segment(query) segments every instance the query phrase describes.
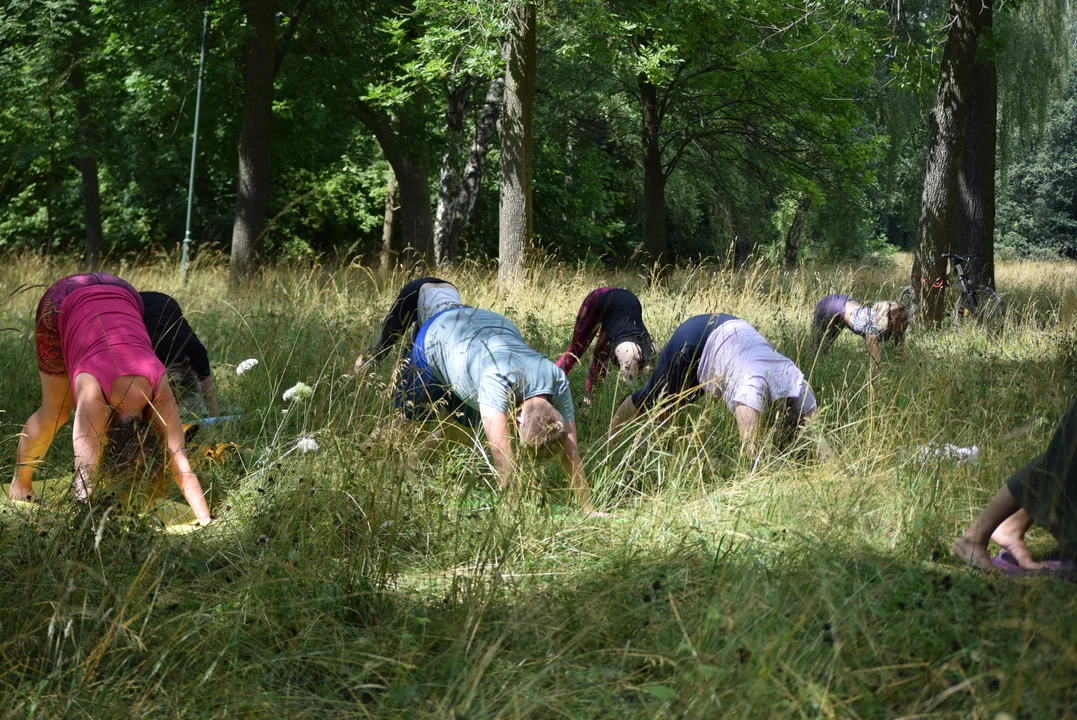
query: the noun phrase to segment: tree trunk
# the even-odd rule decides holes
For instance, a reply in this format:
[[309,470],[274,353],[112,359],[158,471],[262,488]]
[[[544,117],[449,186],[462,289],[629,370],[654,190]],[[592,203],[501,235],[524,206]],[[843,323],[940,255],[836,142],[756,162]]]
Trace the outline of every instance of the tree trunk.
[[275,19],[272,0],[244,0],[243,4],[251,30],[247,36],[244,54],[244,98],[242,124],[238,150],[237,202],[231,249],[231,280],[235,282],[250,276],[257,268],[263,239],[266,229],[266,215],[270,190],[269,156],[275,64],[274,45]]
[[664,172],[660,143],[661,118],[659,113],[656,88],[645,73],[639,73],[638,78],[641,106],[641,140],[643,155],[644,183],[644,211],[643,215],[644,235],[644,246],[652,262],[664,266],[666,259],[666,218],[664,196],[666,178]]
[[802,193],[799,200],[793,220],[787,232],[785,241],[784,264],[786,268],[793,268],[797,266],[799,250],[808,214],[812,204],[812,197],[807,193]]
[[393,244],[393,233],[394,207],[396,200],[396,188],[395,175],[390,167],[388,177],[384,216],[381,253],[380,258],[380,266],[383,271],[390,269],[394,263],[397,255],[397,249]]
[[[968,268],[973,284],[995,286],[994,271],[995,177],[997,129],[997,68],[994,53],[982,53],[973,66],[968,98],[969,106],[962,146],[958,180],[958,203],[955,213],[954,252],[974,256]],[[986,4],[974,14],[978,36],[982,37],[992,31],[993,20],[991,4]]]
[[[438,266],[450,266],[456,263],[459,249],[459,242],[475,204],[485,161],[500,110],[504,78],[498,77],[490,82],[483,107],[477,121],[462,178],[455,172],[456,165],[449,151],[443,159],[439,194],[434,231],[435,260]],[[462,154],[463,104],[456,100],[461,116],[458,138],[455,141],[458,154]],[[450,94],[450,112],[447,118],[449,136],[453,136],[454,129],[452,124],[454,97]]]
[[55,247],[55,231],[53,197],[56,185],[55,166],[55,114],[53,102],[50,95],[49,102],[49,150],[48,169],[46,177],[46,186],[44,195],[46,211],[47,226],[46,230],[50,250]]
[[422,167],[402,156],[398,163],[399,169],[394,166],[398,184],[401,222],[402,251],[408,264],[430,264],[432,260],[433,223],[431,209],[430,184],[428,176]]
[[500,169],[499,244],[499,262],[498,285],[502,290],[514,285],[521,279],[525,265],[525,252],[533,238],[531,117],[536,81],[536,10],[533,2],[513,6],[509,11],[510,30],[506,45],[506,66],[503,111],[500,128],[501,165]]
[[[356,106],[355,115],[374,135],[393,171],[397,185],[401,236],[400,249],[407,263],[430,263],[432,259],[433,222],[431,213],[429,180],[424,169],[404,154],[399,145],[390,117],[359,100]],[[406,124],[407,117],[402,117],[401,124]]]
[[943,318],[946,295],[944,287],[935,287],[946,276],[947,262],[943,255],[949,251],[961,150],[961,140],[969,107],[968,99],[977,44],[975,9],[982,5],[975,0],[950,0],[947,35],[943,52],[935,107],[933,114],[934,130],[931,134],[918,229],[918,249],[914,259],[913,282],[924,319],[935,325]]
[[92,148],[92,137],[90,104],[85,89],[85,76],[80,66],[76,63],[69,76],[69,81],[76,94],[75,102],[79,148],[76,165],[80,172],[83,197],[86,233],[85,242],[85,256],[87,265],[92,272],[99,268],[103,233],[102,228],[100,191],[97,160]]

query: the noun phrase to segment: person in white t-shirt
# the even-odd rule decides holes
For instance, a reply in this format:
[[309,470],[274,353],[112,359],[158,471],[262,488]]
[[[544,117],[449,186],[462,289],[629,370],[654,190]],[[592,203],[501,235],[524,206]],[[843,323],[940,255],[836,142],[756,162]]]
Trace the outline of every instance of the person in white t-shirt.
[[756,438],[760,416],[776,403],[781,403],[780,428],[796,433],[800,432],[816,411],[816,400],[803,374],[793,362],[781,354],[748,322],[726,314],[695,316],[681,324],[661,352],[655,369],[645,386],[625,399],[615,414],[611,428],[611,434],[638,415],[659,406],[667,413],[695,400],[705,391],[721,398],[736,418],[742,443],[750,447]]
[[439,310],[421,327],[413,343],[406,368],[398,383],[394,404],[406,420],[420,421],[439,420],[434,440],[447,430],[445,421],[471,429],[482,428],[491,450],[491,459],[500,477],[500,490],[508,490],[516,465],[511,445],[511,435],[516,434],[522,446],[558,457],[582,510],[593,513],[591,493],[578,450],[573,400],[569,383],[563,371],[548,358],[527,345],[517,328],[509,319],[492,311],[468,307]]

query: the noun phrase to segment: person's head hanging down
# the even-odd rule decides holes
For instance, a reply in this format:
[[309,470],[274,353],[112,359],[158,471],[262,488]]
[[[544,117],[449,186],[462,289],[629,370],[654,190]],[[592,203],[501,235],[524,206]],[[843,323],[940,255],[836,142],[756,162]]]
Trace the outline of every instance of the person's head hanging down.
[[370,347],[358,356],[353,367],[358,373],[371,363],[377,362],[387,356],[393,347],[414,324],[416,329],[440,311],[451,308],[464,306],[457,288],[450,282],[434,277],[424,277],[412,281],[404,285],[383,321],[378,335]]
[[109,433],[122,434],[120,426],[146,420],[165,443],[172,475],[201,523],[212,519],[198,480],[187,461],[183,432],[176,403],[165,376],[165,367],[155,354],[142,318],[143,304],[139,294],[126,281],[104,273],[68,276],[47,289],[38,306],[35,327],[37,359],[42,390],[42,404],[26,423],[18,443],[16,469],[8,494],[15,500],[32,500],[32,473],[51,446],[56,430],[65,424],[74,409],[75,494],[78,500],[87,500],[93,492],[93,476]]
[[154,350],[159,360],[166,366],[170,385],[179,402],[192,407],[204,398],[210,416],[219,416],[219,406],[214,385],[208,352],[186,319],[180,306],[175,299],[165,293],[144,291],[139,293],[143,303],[143,318]]
[[909,324],[908,312],[905,305],[896,301],[880,301],[871,306],[862,305],[845,294],[832,294],[824,297],[817,304],[813,315],[812,326],[816,347],[824,353],[842,330],[846,329],[864,338],[871,358],[877,361],[881,358],[880,343],[891,341],[896,345],[902,343]]
[[775,403],[781,403],[780,424],[791,433],[798,433],[815,412],[815,398],[802,373],[793,362],[776,351],[757,330],[747,322],[726,314],[695,316],[682,323],[675,331],[659,356],[655,370],[643,387],[625,399],[615,414],[610,434],[639,414],[661,405],[665,414],[693,401],[706,391],[721,397],[736,418],[742,442],[747,445],[754,443],[760,415]]
[[473,428],[483,426],[502,488],[507,488],[515,465],[510,440],[513,413],[517,413],[521,446],[557,454],[582,507],[590,511],[591,499],[577,447],[573,404],[569,384],[563,372],[550,360],[527,345],[515,325],[505,317],[488,310],[464,307],[439,311],[420,328],[413,344],[409,361],[397,387],[395,404],[407,420],[449,420]]
[[600,287],[588,294],[578,312],[570,345],[558,360],[557,365],[566,373],[571,371],[597,334],[597,342],[585,386],[588,401],[595,388],[604,378],[611,359],[617,362],[622,382],[632,382],[643,367],[653,359],[656,349],[642,318],[642,307],[638,298],[629,290],[611,287]]

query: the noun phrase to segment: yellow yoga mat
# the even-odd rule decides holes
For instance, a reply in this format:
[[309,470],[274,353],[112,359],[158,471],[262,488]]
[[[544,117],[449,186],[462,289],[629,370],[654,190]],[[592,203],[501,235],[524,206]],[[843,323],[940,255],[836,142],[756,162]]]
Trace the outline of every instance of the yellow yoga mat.
[[[70,502],[70,490],[71,476],[33,481],[32,485],[35,496],[41,503],[32,503],[24,501],[13,501],[13,506],[20,511],[29,513],[43,509],[47,510],[60,504]],[[194,513],[186,503],[166,499],[157,502],[153,508],[146,514],[157,519],[165,526],[164,531],[169,534],[186,534],[202,528],[196,521]]]

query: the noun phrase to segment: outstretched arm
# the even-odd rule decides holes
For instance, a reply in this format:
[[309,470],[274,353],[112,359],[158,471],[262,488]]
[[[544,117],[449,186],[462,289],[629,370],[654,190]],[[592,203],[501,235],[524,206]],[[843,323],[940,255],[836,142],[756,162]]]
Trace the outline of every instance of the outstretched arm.
[[559,459],[577,499],[581,509],[585,512],[593,512],[592,494],[585,475],[582,460],[578,451],[575,421],[566,424],[566,436],[562,443]]
[[620,428],[636,417],[639,411],[634,403],[632,395],[628,395],[618,408],[613,417],[610,428],[610,434],[611,438],[616,435]]
[[865,342],[871,359],[877,363],[881,361],[881,348],[877,337],[869,334],[865,336]]
[[201,524],[209,524],[213,519],[198,479],[191,467],[185,451],[185,440],[176,402],[168,383],[163,381],[152,408],[146,410],[153,415],[151,419],[157,431],[165,440],[170,463],[170,468],[174,479]]
[[220,413],[219,405],[212,376],[209,376],[199,382],[203,390],[208,412],[209,412],[211,417],[217,417]]
[[599,288],[590,292],[583,302],[578,313],[569,347],[555,363],[567,374],[573,368],[590,345],[596,334],[601,321],[601,315],[598,300],[608,288]]
[[492,462],[500,475],[499,490],[503,491],[507,488],[514,466],[514,461],[511,448],[507,413],[488,406],[480,405],[480,414],[484,430],[491,449]]
[[76,500],[85,501],[93,493],[92,476],[100,460],[102,449],[102,436],[106,433],[111,411],[101,394],[100,387],[96,382],[87,382],[81,386],[75,412],[72,439],[75,459],[74,489]]

